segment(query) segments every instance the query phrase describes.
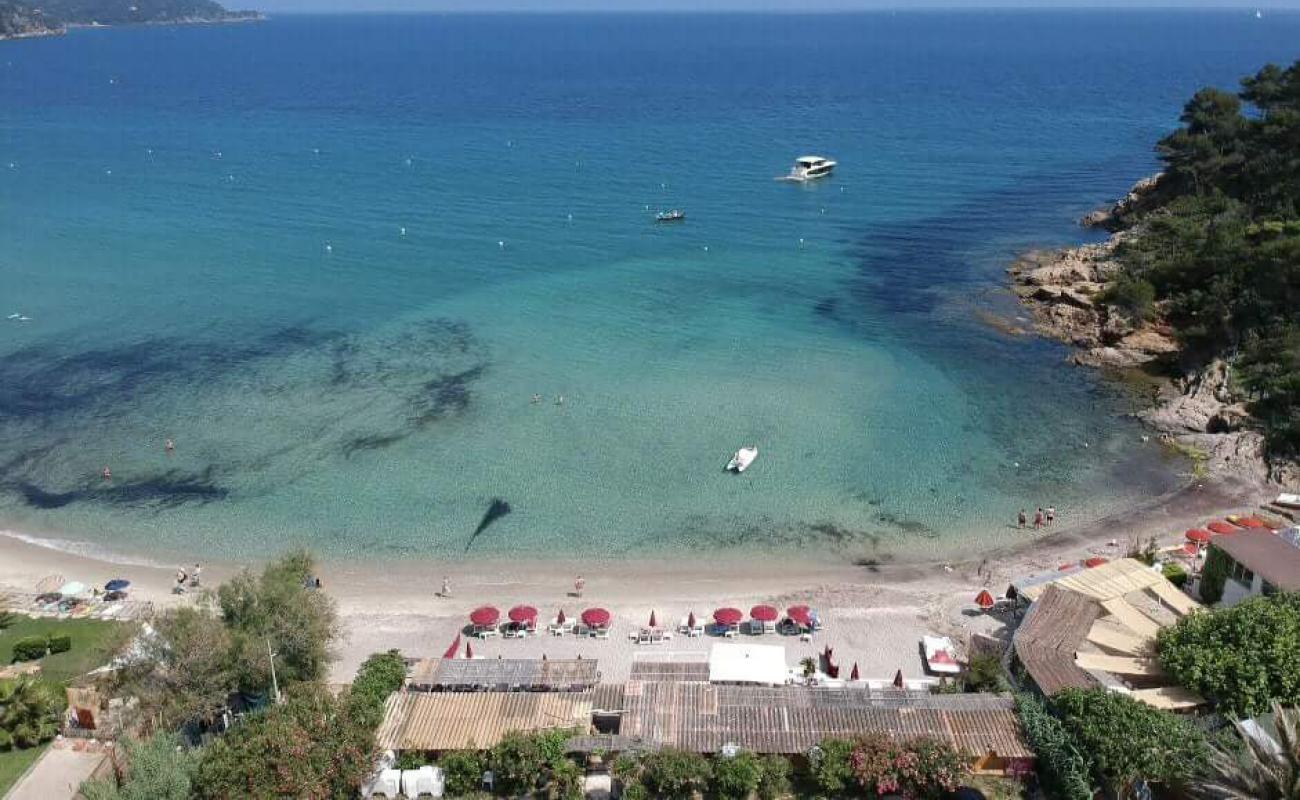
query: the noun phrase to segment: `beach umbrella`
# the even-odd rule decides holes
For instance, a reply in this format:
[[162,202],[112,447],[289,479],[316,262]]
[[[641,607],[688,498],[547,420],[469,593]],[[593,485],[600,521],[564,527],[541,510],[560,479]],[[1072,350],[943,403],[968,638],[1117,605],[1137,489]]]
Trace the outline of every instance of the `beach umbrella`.
[[603,608],[590,608],[582,612],[581,618],[583,623],[591,627],[600,628],[609,624],[611,617],[610,611]]
[[1181,549],[1183,553],[1189,556],[1196,556],[1199,552],[1199,546],[1193,543],[1189,542],[1183,545]]
[[856,681],[860,680],[860,676],[859,669],[857,662],[854,661],[850,676],[850,680]]
[[713,615],[716,622],[721,625],[730,626],[738,624],[743,618],[743,613],[738,609],[727,607],[716,609]]
[[1235,533],[1238,529],[1224,521],[1218,520],[1209,523],[1206,527],[1209,531],[1215,534],[1228,535]]
[[498,621],[500,617],[500,613],[497,608],[490,606],[486,606],[475,609],[471,614],[469,618],[472,624],[479,627],[487,627],[495,625]]
[[120,579],[113,579],[106,583],[104,587],[106,591],[122,591],[131,585],[129,580],[118,578]]
[[1185,537],[1188,541],[1199,544],[1207,543],[1211,537],[1211,532],[1199,529],[1190,529],[1185,532]]
[[470,641],[466,641],[465,652],[465,656],[468,660],[473,658],[472,644]]
[[37,582],[35,587],[38,594],[44,594],[56,591],[67,582],[66,578],[60,574],[53,574],[43,578]]
[[906,686],[902,672],[900,668],[896,673],[893,681],[893,685],[895,688],[902,689]]
[[649,622],[649,627],[654,628],[658,627],[657,622],[656,615],[654,610],[652,610],[650,615]]
[[560,609],[558,613],[556,621],[558,625],[563,625],[566,621],[566,617],[563,609]]
[[461,641],[461,635],[458,633],[452,643],[444,653],[443,658],[446,659],[454,659],[457,655]]
[[751,608],[750,617],[758,622],[773,622],[778,618],[779,614],[778,610],[774,607],[769,605],[758,605]]
[[1074,562],[1070,562],[1068,563],[1063,563],[1058,566],[1058,571],[1068,571],[1075,568],[1078,564]]
[[986,611],[992,609],[997,603],[989,591],[985,589],[978,594],[974,602],[982,609]]
[[83,594],[87,588],[85,584],[77,581],[69,581],[59,588],[58,593],[66,597]]
[[1269,527],[1263,520],[1256,516],[1251,515],[1235,520],[1236,524],[1244,528],[1251,529],[1265,529]]
[[796,623],[804,627],[812,628],[812,622],[810,608],[805,605],[798,605],[787,608],[787,616]]
[[693,610],[688,614],[688,627],[693,629],[696,625],[696,619]]
[[508,613],[508,617],[512,622],[520,624],[534,622],[538,613],[535,607],[524,605],[520,605],[512,608]]
[[1107,558],[1096,556],[1088,558],[1084,562],[1084,566],[1087,568],[1094,568],[1109,563]]

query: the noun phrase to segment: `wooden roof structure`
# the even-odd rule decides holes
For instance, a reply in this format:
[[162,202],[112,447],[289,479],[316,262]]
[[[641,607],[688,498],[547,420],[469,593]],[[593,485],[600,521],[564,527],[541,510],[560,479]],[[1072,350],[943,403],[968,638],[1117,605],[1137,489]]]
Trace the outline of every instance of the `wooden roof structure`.
[[1013,644],[1020,661],[1043,693],[1050,696],[1066,688],[1090,688],[1098,685],[1097,679],[1075,663],[1075,654],[1101,614],[1101,607],[1092,598],[1051,584],[1030,607],[1013,638]]
[[543,692],[396,692],[390,696],[385,705],[385,717],[376,734],[379,749],[433,751],[459,749],[486,749],[495,746],[509,731],[531,732],[555,729],[572,729],[582,735],[590,731],[592,706],[589,693]]
[[801,754],[827,736],[849,737],[873,731],[903,738],[930,736],[947,742],[973,757],[1025,758],[1033,755],[1024,741],[1011,698],[985,695],[938,695],[903,691],[793,686],[771,687],[724,685],[693,682],[629,681],[624,687],[624,709],[619,736],[700,753],[716,753],[729,743],[758,753]]
[[421,659],[413,668],[408,683],[409,688],[424,691],[509,691],[513,690],[584,691],[596,685],[599,680],[598,663],[595,659]]
[[1051,586],[1058,586],[1095,599],[1100,602],[1122,597],[1130,593],[1147,589],[1166,580],[1161,573],[1132,558],[1122,558],[1096,567],[1061,573],[1056,578],[1037,583],[1017,587],[1019,594],[1032,602],[1036,600]]

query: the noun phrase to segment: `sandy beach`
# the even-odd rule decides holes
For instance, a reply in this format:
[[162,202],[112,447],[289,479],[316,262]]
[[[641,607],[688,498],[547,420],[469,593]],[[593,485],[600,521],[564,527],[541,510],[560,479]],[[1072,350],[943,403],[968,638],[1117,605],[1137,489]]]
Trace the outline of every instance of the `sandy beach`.
[[[1170,547],[1181,540],[1182,531],[1214,517],[1252,511],[1269,498],[1269,487],[1225,476],[1211,482],[1197,483],[1095,523],[1039,533],[1025,531],[1024,542],[950,561],[874,565],[767,558],[756,556],[603,561],[595,558],[540,561],[534,559],[457,562],[324,562],[320,570],[324,588],[336,599],[345,630],[329,679],[345,683],[368,653],[397,647],[410,656],[438,657],[455,638],[473,608],[490,603],[503,611],[520,602],[538,607],[544,622],[562,608],[571,618],[592,605],[609,609],[615,617],[610,640],[541,636],[520,640],[473,641],[476,656],[598,658],[603,681],[624,680],[637,653],[683,653],[706,650],[715,639],[677,639],[659,646],[638,645],[627,638],[655,612],[661,625],[672,626],[692,611],[705,621],[716,607],[731,606],[744,610],[763,602],[783,608],[801,602],[819,608],[826,629],[810,643],[790,637],[763,637],[763,642],[785,644],[790,665],[831,645],[843,670],[857,663],[864,679],[889,680],[899,668],[909,680],[925,677],[917,643],[924,632],[948,634],[964,647],[972,630],[996,634],[1003,624],[999,617],[972,613],[971,600],[982,587],[999,594],[1014,577],[1046,571],[1092,555],[1121,556],[1131,542],[1153,536]],[[3,536],[0,540],[0,588],[30,592],[38,580],[53,573],[98,586],[116,576],[133,581],[134,599],[153,601],[157,606],[195,601],[196,595],[171,594],[176,568],[115,563]],[[214,586],[246,565],[233,562],[203,563],[204,585]],[[586,580],[582,598],[573,595],[573,583],[579,574]],[[438,597],[444,575],[450,583],[451,597]]]

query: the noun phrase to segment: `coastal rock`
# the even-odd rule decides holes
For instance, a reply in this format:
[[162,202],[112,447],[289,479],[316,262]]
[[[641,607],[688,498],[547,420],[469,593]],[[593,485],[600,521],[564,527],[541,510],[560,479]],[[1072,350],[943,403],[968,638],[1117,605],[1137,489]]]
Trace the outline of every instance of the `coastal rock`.
[[1125,196],[1110,206],[1092,211],[1080,219],[1080,225],[1086,228],[1098,228],[1106,230],[1115,231],[1123,227],[1128,218],[1139,212],[1155,198],[1163,172],[1137,181]]
[[1270,479],[1270,469],[1266,457],[1264,436],[1254,431],[1239,431],[1225,434],[1198,433],[1176,437],[1179,443],[1197,450],[1205,455],[1204,468],[1208,474],[1229,473],[1261,483]]
[[1152,361],[1156,356],[1137,351],[1108,346],[1103,346],[1080,351],[1073,356],[1073,362],[1079,365],[1097,368],[1125,369],[1137,367]]

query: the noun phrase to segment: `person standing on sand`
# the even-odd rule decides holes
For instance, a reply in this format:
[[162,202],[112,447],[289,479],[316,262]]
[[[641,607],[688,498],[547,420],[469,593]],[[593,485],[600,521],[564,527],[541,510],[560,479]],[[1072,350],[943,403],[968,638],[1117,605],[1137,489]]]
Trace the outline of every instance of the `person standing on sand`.
[[1027,514],[1025,510],[1021,509],[1018,515],[1018,527],[1022,529],[1026,527],[1027,523]]
[[574,583],[575,597],[581,598],[585,585],[585,579],[580,575],[578,575]]
[[444,576],[441,589],[440,596],[444,598],[449,598],[451,595],[449,579],[448,577]]
[[1044,524],[1044,512],[1041,507],[1037,509],[1034,519],[1033,525],[1036,530],[1042,528]]
[[1055,519],[1056,513],[1054,507],[1049,506],[1046,510],[1046,514],[1045,518],[1047,526],[1050,527]]

